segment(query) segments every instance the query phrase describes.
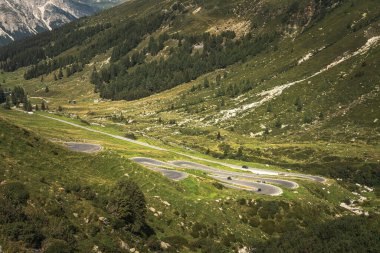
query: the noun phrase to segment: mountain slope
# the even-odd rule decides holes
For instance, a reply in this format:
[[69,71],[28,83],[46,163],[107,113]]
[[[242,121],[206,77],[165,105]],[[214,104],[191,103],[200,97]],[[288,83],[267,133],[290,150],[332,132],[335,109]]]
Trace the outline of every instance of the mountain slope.
[[[5,70],[12,71],[26,66],[24,85],[33,96],[48,98],[54,106],[68,107],[66,112],[78,114],[88,120],[101,123],[108,118],[122,123],[125,128],[169,142],[190,147],[218,157],[235,157],[241,147],[244,151],[241,159],[251,160],[310,170],[336,177],[348,170],[361,173],[344,176],[377,184],[368,175],[377,174],[379,130],[379,78],[377,74],[379,66],[379,4],[375,1],[291,1],[280,4],[274,1],[209,1],[200,3],[186,1],[179,4],[174,1],[147,1],[141,0],[126,3],[118,7],[25,42],[12,44],[0,55],[0,64]],[[98,105],[99,97],[105,100],[137,100],[132,102],[105,102]],[[65,104],[67,100],[81,101],[75,106]],[[9,78],[9,85],[18,84],[21,80]],[[53,89],[55,93],[44,93],[45,85]],[[223,138],[214,138],[220,130]],[[28,58],[20,48],[26,48]],[[128,124],[129,120],[138,124]],[[42,75],[45,83],[40,82]],[[345,145],[349,142],[356,146]],[[329,143],[335,143],[331,149]]]
[[30,1],[8,0],[2,0],[0,3],[0,46],[16,40],[48,30],[51,30],[76,19],[94,14],[102,8],[117,4],[117,1],[102,1],[98,2],[69,0],[70,1],[50,0],[34,0]]
[[[352,250],[376,252],[380,207],[380,70],[380,10],[378,0],[286,0],[187,0],[183,1],[134,0],[87,18],[80,19],[57,29],[0,48],[0,104],[0,158],[0,201],[11,207],[11,196],[27,196],[8,193],[10,189],[28,189],[30,199],[17,207],[16,218],[6,207],[0,216],[13,218],[0,226],[0,243],[7,250],[17,245],[16,251],[33,249],[43,251],[53,239],[77,252],[159,252],[295,252],[307,249],[311,252]],[[138,185],[146,199],[148,233],[130,233],[131,226],[120,221],[110,198],[119,178],[128,178]],[[262,171],[279,171],[264,178],[256,174],[250,180],[228,175],[219,177],[197,170],[171,166],[188,161],[227,170],[258,168]],[[297,183],[299,188],[283,188],[282,196],[265,196],[262,188],[248,191],[226,188],[220,184],[239,180],[242,186],[248,184],[271,184],[275,178],[286,178]],[[103,146],[99,153],[88,155],[71,152],[47,141],[92,143]],[[173,169],[188,175],[186,179],[174,181],[133,162],[141,160],[158,171]],[[300,172],[326,177],[326,182],[319,183],[290,176]],[[38,230],[37,244],[30,244],[30,231]],[[62,216],[63,224],[57,227],[55,215]]]

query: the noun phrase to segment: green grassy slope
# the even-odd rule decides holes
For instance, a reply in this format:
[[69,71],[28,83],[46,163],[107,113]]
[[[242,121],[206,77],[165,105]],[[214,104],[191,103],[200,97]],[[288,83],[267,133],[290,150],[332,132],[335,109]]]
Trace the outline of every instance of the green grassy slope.
[[[362,1],[340,1],[332,7],[323,2],[315,3],[287,1],[280,5],[271,1],[255,4],[245,1],[209,1],[205,3],[183,2],[183,11],[172,11],[170,21],[166,21],[155,32],[145,35],[142,41],[128,55],[146,48],[151,36],[156,38],[163,33],[187,35],[198,34],[208,31],[215,33],[230,29],[238,35],[250,30],[254,36],[271,35],[276,31],[275,40],[264,50],[244,62],[238,62],[224,69],[216,70],[201,76],[195,80],[144,99],[130,102],[115,102],[101,101],[89,80],[94,66],[99,70],[106,69],[111,65],[112,45],[92,58],[82,71],[62,80],[55,81],[52,74],[25,81],[22,76],[27,67],[13,72],[2,72],[0,76],[6,88],[21,85],[26,88],[34,103],[40,103],[41,99],[48,101],[52,109],[63,106],[66,114],[75,114],[89,121],[109,125],[122,124],[125,131],[130,131],[142,136],[149,136],[174,145],[182,145],[219,157],[223,156],[251,161],[281,165],[335,177],[344,177],[352,182],[374,185],[378,184],[379,156],[379,77],[378,2],[370,0]],[[99,32],[60,54],[57,58],[69,55],[78,55],[89,46],[99,44],[110,32],[115,31],[128,21],[175,9],[172,1],[131,1],[116,8],[105,11],[94,17],[80,21],[73,27],[91,27],[106,20],[113,26],[105,31]],[[174,39],[165,42],[165,48],[155,56],[147,55],[146,62],[168,58],[179,43]],[[225,143],[231,147],[229,154],[222,154]],[[235,157],[239,147],[243,148],[244,157]],[[203,84],[205,78],[209,79],[210,87],[204,89]],[[222,133],[223,139],[216,139],[217,131]],[[69,100],[77,100],[77,105],[68,104]],[[282,85],[297,82],[287,89]],[[220,83],[215,81],[218,75],[222,77]],[[306,18],[300,14],[307,10]],[[49,92],[45,94],[45,86],[49,87]],[[350,171],[350,176],[344,175],[346,170]],[[34,39],[42,42],[43,36]]]
[[[0,185],[21,182],[30,194],[28,202],[19,208],[25,219],[17,222],[36,225],[21,230],[41,231],[40,237],[32,239],[38,244],[30,244],[28,234],[17,237],[9,224],[0,224],[0,245],[6,250],[17,252],[25,249],[46,247],[52,239],[64,240],[80,252],[89,252],[97,245],[102,252],[123,252],[121,240],[143,252],[162,250],[161,242],[170,243],[169,252],[231,252],[247,246],[265,252],[285,251],[290,247],[310,247],[318,245],[314,252],[334,244],[335,231],[327,244],[318,244],[324,237],[312,237],[314,231],[338,230],[351,222],[350,218],[337,219],[330,228],[327,224],[346,212],[338,204],[349,199],[359,200],[352,192],[358,192],[369,199],[360,204],[372,217],[354,220],[360,224],[378,219],[380,179],[380,134],[379,63],[380,55],[379,4],[376,0],[353,1],[257,1],[243,0],[183,1],[183,10],[171,1],[134,0],[53,32],[54,42],[69,43],[66,36],[74,36],[73,45],[56,52],[55,59],[73,56],[86,61],[83,70],[55,81],[58,70],[25,81],[24,73],[32,67],[26,65],[11,72],[0,71],[1,87],[11,88],[20,85],[26,89],[33,104],[47,103],[52,114],[41,112],[30,115],[13,110],[0,110]],[[114,49],[128,39],[125,25],[132,20],[140,20],[170,12],[160,27],[141,37],[136,46],[127,53],[128,57],[147,48],[151,37],[157,39],[163,34],[190,36],[234,30],[238,42],[247,31],[254,37],[269,36],[274,39],[256,54],[219,69],[213,69],[173,88],[133,101],[114,101],[103,99],[95,92],[91,79],[94,67],[100,72],[122,62],[125,56],[115,62],[111,59]],[[328,185],[319,185],[299,180],[300,188],[295,191],[286,189],[282,197],[264,197],[229,189],[219,189],[215,181],[201,173],[189,171],[191,177],[176,183],[131,162],[127,158],[145,156],[167,161],[186,158],[178,154],[158,151],[120,141],[43,118],[40,114],[60,118],[120,136],[132,134],[139,140],[180,152],[206,158],[222,159],[231,163],[283,170],[290,169],[329,177]],[[105,225],[97,218],[104,217],[113,220],[104,203],[120,178],[131,178],[141,189],[147,201],[146,223],[155,233],[135,235],[114,225]],[[70,152],[47,139],[63,141],[81,141],[101,144],[105,150],[97,154],[87,155]],[[148,53],[141,64],[128,69],[131,73],[152,62],[168,59],[180,47],[175,35],[165,42],[162,50],[156,56]],[[45,49],[51,47],[48,33],[11,47],[17,52],[27,44]],[[99,194],[96,198],[88,200],[82,190],[71,192],[65,190],[73,182]],[[93,27],[99,24],[108,24],[104,30],[83,38],[79,36],[84,28]],[[65,224],[57,227],[62,231],[54,231],[57,218],[52,209],[58,207]],[[312,238],[300,244],[291,244],[287,242],[291,236]],[[66,238],[67,229],[75,227],[75,238]],[[202,51],[201,45],[193,44],[193,53]],[[360,184],[374,187],[376,192],[369,192]],[[47,213],[47,218],[40,218],[39,213]],[[350,229],[346,238],[351,238]]]
[[[130,162],[124,158],[141,154],[154,156],[154,152],[132,145],[127,145],[100,135],[66,126],[51,120],[47,120],[37,115],[29,115],[18,112],[1,111],[6,120],[1,119],[1,183],[3,188],[0,192],[4,195],[4,188],[16,182],[24,184],[29,196],[28,201],[20,208],[20,212],[25,213],[26,219],[2,221],[0,226],[1,234],[1,244],[6,251],[17,252],[25,248],[47,247],[53,239],[64,240],[81,252],[85,252],[97,245],[104,252],[124,252],[120,245],[122,240],[132,247],[136,247],[142,252],[155,251],[160,248],[160,240],[169,243],[171,248],[186,252],[229,252],[245,246],[249,248],[271,236],[279,236],[298,228],[333,218],[334,214],[347,213],[337,205],[349,196],[355,197],[334,183],[326,186],[304,181],[298,183],[302,186],[296,191],[286,191],[282,197],[265,197],[246,192],[219,188],[209,178],[197,173],[181,182],[173,182],[157,174]],[[116,182],[124,177],[137,183],[143,192],[147,203],[147,213],[146,222],[154,231],[154,235],[138,235],[119,229],[114,217],[109,212],[107,201],[112,198],[112,190]],[[78,140],[100,144],[105,148],[101,153],[90,155],[71,152],[44,139],[46,137],[63,141]],[[16,222],[22,226],[17,236],[10,228],[15,226]],[[156,154],[157,158],[164,160],[174,158],[164,154]],[[9,124],[9,120],[18,124],[28,126],[28,130]],[[99,221],[99,217],[106,217],[111,223],[107,225]],[[57,216],[63,219],[62,224],[56,225]],[[6,209],[1,217],[9,217]],[[47,214],[44,218],[38,216],[39,212]],[[31,131],[36,131],[41,135],[36,135]],[[40,235],[30,239],[30,235]],[[69,238],[67,233],[75,235]],[[34,233],[37,228],[41,233]],[[112,227],[114,231],[111,236]]]

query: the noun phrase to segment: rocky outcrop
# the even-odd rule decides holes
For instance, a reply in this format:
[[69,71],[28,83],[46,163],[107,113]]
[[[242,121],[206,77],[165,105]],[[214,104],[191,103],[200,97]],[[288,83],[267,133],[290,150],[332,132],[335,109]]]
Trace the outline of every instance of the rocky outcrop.
[[108,6],[112,6],[121,0],[113,0],[93,1],[89,0],[85,1],[77,0],[30,0],[26,1],[22,0],[0,0],[0,46],[25,37],[47,30],[51,30],[76,19],[96,13],[105,3]]

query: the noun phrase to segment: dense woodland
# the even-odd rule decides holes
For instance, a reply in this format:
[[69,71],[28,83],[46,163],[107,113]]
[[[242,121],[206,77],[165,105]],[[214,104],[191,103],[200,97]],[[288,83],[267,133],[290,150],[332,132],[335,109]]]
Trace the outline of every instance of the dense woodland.
[[12,90],[10,89],[5,89],[0,86],[0,104],[4,104],[3,105],[4,108],[9,110],[10,108],[14,106],[18,108],[22,108],[25,111],[30,112],[34,110],[44,110],[42,111],[48,110],[48,106],[43,100],[41,103],[41,107],[38,106],[40,105],[34,105],[34,107],[28,97],[28,95],[22,86],[15,86]]
[[[146,38],[164,24],[169,24],[179,12],[184,11],[180,4],[171,6],[171,11],[157,14],[115,25],[107,23],[83,28],[80,22],[75,22],[53,32],[41,34],[35,39],[28,39],[14,43],[4,48],[0,53],[0,67],[6,71],[13,71],[21,67],[29,66],[24,75],[24,79],[31,79],[54,72],[55,80],[61,79],[83,70],[85,64],[89,63],[92,58],[112,48],[111,67],[99,70],[94,69],[91,79],[95,86],[95,91],[100,93],[101,97],[116,100],[124,99],[131,100],[147,96],[174,87],[179,84],[193,80],[203,74],[216,69],[223,68],[235,63],[244,61],[264,49],[276,36],[275,34],[255,37],[249,34],[241,38],[236,38],[235,33],[227,31],[219,35],[212,35],[208,34],[188,36],[177,34],[168,35],[164,33],[157,37],[150,36],[148,46],[140,51],[130,52]],[[178,46],[171,48],[165,60],[161,57],[154,57],[164,48],[165,43],[170,40],[176,42]],[[79,49],[69,53],[64,52],[75,45]],[[95,42],[87,43],[89,38],[96,38]],[[152,55],[153,61],[147,61],[147,55]]]
[[287,232],[277,239],[272,239],[255,246],[257,252],[275,253],[280,252],[307,252],[311,253],[328,252],[361,252],[376,253],[380,248],[380,220],[379,216],[368,217],[352,216],[345,216],[335,220],[318,224],[314,224],[305,229],[299,229]]
[[[113,54],[113,59],[120,59],[120,61],[113,62],[108,69],[104,69],[98,72],[94,71],[91,78],[96,87],[96,91],[100,91],[101,97],[116,100],[124,99],[128,100],[132,100],[144,97],[174,87],[179,84],[191,81],[203,74],[213,70],[223,68],[240,61],[242,62],[266,48],[269,43],[273,41],[274,37],[269,36],[254,38],[249,34],[243,38],[237,39],[234,32],[225,32],[220,35],[211,35],[207,33],[200,36],[184,36],[177,34],[172,36],[164,35],[160,36],[158,40],[150,39],[148,47],[143,50],[139,53],[135,53],[130,56],[120,57],[121,52],[127,53],[130,46],[126,44],[127,49],[115,48]],[[169,39],[176,40],[179,47],[171,48],[168,58],[165,60],[160,57],[150,62],[143,61],[146,54],[156,55],[163,47],[164,42]]]

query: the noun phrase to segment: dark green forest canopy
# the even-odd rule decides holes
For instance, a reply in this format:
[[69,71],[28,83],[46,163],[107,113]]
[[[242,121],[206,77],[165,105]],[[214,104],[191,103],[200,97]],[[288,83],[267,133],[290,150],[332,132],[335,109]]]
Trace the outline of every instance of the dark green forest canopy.
[[303,230],[297,230],[286,233],[277,239],[271,239],[264,243],[255,246],[257,252],[275,253],[278,252],[307,252],[311,253],[328,252],[369,252],[373,253],[378,252],[380,245],[380,217],[377,215],[371,217],[357,216],[345,216],[336,220],[335,220],[313,225]]

